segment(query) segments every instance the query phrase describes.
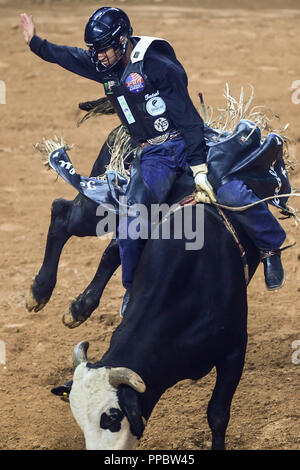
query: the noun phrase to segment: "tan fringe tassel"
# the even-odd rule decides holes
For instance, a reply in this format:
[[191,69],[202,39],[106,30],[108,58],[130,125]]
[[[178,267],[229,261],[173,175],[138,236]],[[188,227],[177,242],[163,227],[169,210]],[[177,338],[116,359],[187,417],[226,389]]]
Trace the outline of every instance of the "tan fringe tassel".
[[[109,148],[111,155],[110,163],[106,166],[106,171],[115,171],[128,179],[130,175],[130,171],[125,169],[126,160],[130,157],[130,155],[136,151],[136,148],[132,148],[131,144],[130,142],[131,138],[128,134],[124,126],[120,126],[113,131],[109,136],[107,140],[107,144]],[[126,155],[126,158],[123,156]]]
[[52,152],[60,148],[64,148],[67,151],[71,150],[74,146],[75,145],[70,145],[64,140],[64,136],[59,138],[55,135],[53,139],[49,139],[43,138],[42,142],[35,144],[34,147],[36,150],[40,152],[42,156],[46,157],[46,160],[42,162],[48,169],[52,169],[51,168],[49,160],[49,157]]

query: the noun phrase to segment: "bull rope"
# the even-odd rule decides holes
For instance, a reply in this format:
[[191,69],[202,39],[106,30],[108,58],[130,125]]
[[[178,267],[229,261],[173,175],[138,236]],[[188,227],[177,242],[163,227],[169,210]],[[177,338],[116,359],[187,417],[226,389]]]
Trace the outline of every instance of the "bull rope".
[[[218,208],[224,209],[232,211],[244,211],[250,208],[266,201],[275,199],[279,198],[294,197],[300,197],[300,193],[294,192],[286,194],[276,195],[264,198],[257,201],[253,203],[243,206],[236,207],[223,205],[216,202],[210,200],[208,195],[204,192],[200,191],[195,191],[192,196],[196,202],[205,203],[209,204],[214,205]],[[287,206],[287,217],[292,216],[295,218],[295,223],[298,229],[298,223],[300,223],[300,218],[296,215],[299,211],[295,209],[290,206]]]

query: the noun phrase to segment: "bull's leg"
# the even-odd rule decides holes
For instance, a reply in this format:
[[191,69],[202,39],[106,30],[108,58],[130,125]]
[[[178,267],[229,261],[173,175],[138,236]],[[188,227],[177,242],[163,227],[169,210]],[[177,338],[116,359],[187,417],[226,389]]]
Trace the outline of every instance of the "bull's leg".
[[71,328],[75,328],[88,319],[94,310],[98,307],[102,293],[107,283],[120,264],[119,248],[116,239],[112,239],[111,243],[107,247],[103,254],[97,271],[93,279],[87,288],[72,302],[68,311],[63,316],[62,320],[65,326]]
[[26,301],[26,306],[29,311],[39,311],[46,305],[50,298],[56,283],[58,264],[63,247],[69,238],[74,235],[79,237],[92,236],[96,236],[96,229],[99,218],[96,214],[97,206],[94,202],[79,194],[71,201],[67,201],[61,198],[54,201],[52,205],[51,218],[51,222],[48,232],[46,248],[42,266],[38,274],[35,278]]
[[57,199],[52,203],[51,220],[48,232],[46,247],[43,263],[38,274],[35,277],[26,300],[26,307],[29,312],[33,310],[36,312],[40,310],[46,305],[50,298],[56,283],[58,264],[63,247],[71,235],[67,230],[67,223],[70,210],[71,210],[73,201],[67,201],[63,199]]
[[207,414],[208,421],[212,434],[212,450],[225,450],[225,436],[227,427],[230,417],[230,410],[232,399],[241,377],[244,365],[245,347],[234,351],[216,364],[217,376],[215,387],[210,401],[208,405]]

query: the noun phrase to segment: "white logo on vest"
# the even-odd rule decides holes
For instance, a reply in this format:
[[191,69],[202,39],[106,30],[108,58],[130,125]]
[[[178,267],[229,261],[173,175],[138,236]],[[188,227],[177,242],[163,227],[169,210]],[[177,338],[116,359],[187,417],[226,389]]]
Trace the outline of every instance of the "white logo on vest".
[[166,105],[163,99],[159,97],[156,97],[149,100],[146,105],[146,109],[148,113],[152,116],[156,116],[162,114],[166,111]]
[[164,118],[158,118],[154,123],[154,125],[155,129],[159,132],[164,132],[168,129],[169,125],[169,122]]

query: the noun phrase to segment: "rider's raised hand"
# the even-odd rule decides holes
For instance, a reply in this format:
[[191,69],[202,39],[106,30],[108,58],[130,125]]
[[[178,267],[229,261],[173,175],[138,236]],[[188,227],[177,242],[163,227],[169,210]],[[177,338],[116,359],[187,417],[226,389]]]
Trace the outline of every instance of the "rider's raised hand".
[[32,15],[29,16],[25,13],[21,14],[20,15],[20,26],[23,32],[24,38],[27,44],[29,44],[32,38],[35,34],[35,28],[33,20]]

